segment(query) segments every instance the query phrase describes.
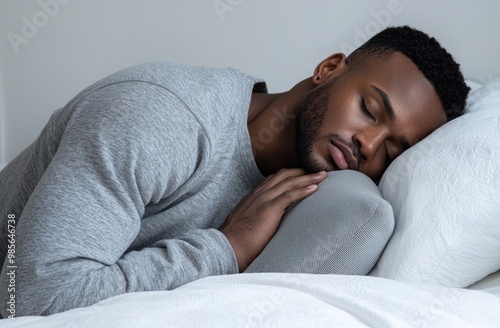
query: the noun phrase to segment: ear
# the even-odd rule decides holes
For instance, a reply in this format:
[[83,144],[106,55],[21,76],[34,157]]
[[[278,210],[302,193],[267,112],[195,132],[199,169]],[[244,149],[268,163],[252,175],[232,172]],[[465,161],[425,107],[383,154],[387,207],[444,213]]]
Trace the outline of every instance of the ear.
[[347,70],[346,55],[342,53],[335,53],[324,60],[318,64],[314,72],[312,79],[312,83],[317,85],[321,84],[332,77],[338,76]]

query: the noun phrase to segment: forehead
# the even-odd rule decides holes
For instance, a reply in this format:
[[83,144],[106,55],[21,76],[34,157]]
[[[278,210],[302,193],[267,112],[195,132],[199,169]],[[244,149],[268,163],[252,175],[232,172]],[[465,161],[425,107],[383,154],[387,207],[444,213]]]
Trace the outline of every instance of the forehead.
[[392,105],[396,119],[395,124],[399,133],[406,136],[412,145],[425,137],[440,126],[446,122],[446,116],[440,100],[435,91],[432,85],[410,59],[399,52],[396,52],[387,58],[383,59],[373,57],[359,64],[359,70],[356,69],[362,89],[376,87],[385,93],[388,97]]

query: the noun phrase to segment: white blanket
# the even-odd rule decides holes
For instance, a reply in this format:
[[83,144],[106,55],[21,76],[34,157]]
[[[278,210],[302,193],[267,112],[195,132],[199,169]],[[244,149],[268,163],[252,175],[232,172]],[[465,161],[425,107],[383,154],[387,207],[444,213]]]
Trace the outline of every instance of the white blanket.
[[20,317],[13,320],[5,319],[0,322],[1,327],[138,327],[368,327],[500,327],[500,298],[483,291],[450,288],[434,285],[413,284],[380,278],[361,276],[319,275],[271,273],[257,273],[210,277],[191,283],[171,291],[131,293],[114,297],[89,307],[76,309],[46,317]]

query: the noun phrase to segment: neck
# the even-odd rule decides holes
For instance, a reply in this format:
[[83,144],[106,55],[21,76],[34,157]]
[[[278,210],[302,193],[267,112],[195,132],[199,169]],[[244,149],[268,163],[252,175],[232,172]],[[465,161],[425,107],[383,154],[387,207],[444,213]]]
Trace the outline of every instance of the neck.
[[248,126],[252,147],[254,157],[257,165],[262,174],[266,176],[272,174],[283,168],[294,168],[298,167],[295,146],[295,140],[298,106],[304,95],[315,87],[310,78],[300,82],[287,92],[276,94],[263,94],[253,93],[251,101],[248,116]]

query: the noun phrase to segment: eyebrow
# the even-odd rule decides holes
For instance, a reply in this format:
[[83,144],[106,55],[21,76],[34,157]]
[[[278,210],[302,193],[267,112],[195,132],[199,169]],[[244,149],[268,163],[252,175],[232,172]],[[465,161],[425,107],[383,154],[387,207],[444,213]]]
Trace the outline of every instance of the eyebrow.
[[[388,95],[383,91],[374,85],[370,85],[379,95],[382,99],[384,106],[385,111],[387,115],[391,122],[394,122],[396,118],[393,107]],[[410,148],[410,144],[407,139],[403,136],[399,138],[399,142],[404,150],[406,150]]]

